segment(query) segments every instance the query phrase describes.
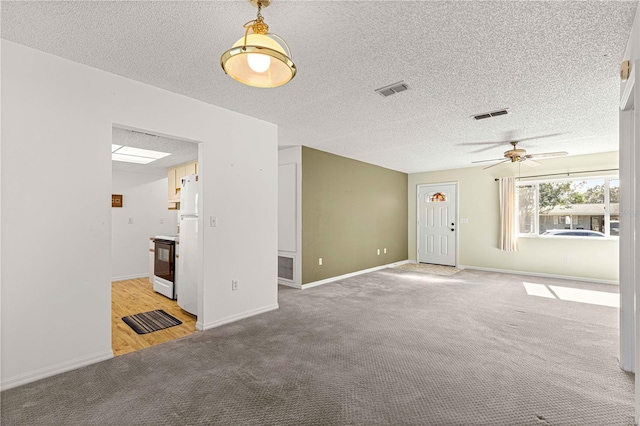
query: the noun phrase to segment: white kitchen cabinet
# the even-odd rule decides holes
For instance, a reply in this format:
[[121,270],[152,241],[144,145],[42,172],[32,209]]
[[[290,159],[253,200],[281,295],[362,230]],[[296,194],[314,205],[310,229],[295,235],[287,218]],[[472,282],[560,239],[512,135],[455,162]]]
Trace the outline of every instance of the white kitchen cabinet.
[[188,176],[193,174],[197,174],[197,162],[193,162],[185,164],[185,176]]
[[[169,202],[171,202],[175,200],[176,196],[176,177],[175,168],[172,168],[168,170],[168,198]],[[178,198],[179,200],[179,196],[178,194]]]
[[181,179],[186,176],[197,173],[198,169],[197,165],[197,161],[195,161],[173,167],[168,170],[168,209],[177,209],[178,207],[176,203],[179,203],[180,197]]

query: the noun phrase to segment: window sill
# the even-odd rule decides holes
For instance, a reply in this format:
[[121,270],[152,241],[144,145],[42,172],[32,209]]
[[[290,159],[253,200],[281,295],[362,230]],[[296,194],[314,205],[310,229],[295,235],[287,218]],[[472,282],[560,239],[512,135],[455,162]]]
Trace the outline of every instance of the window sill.
[[600,237],[578,236],[551,236],[545,235],[523,234],[519,234],[518,238],[532,239],[553,240],[582,240],[611,241],[619,241],[619,236]]

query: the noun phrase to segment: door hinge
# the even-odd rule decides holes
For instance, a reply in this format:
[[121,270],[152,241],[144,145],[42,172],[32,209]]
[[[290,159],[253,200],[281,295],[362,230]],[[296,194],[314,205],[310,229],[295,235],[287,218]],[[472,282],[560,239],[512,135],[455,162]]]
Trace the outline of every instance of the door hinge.
[[621,80],[625,81],[628,80],[630,73],[630,69],[631,69],[629,60],[625,61],[623,61],[620,65],[620,76]]

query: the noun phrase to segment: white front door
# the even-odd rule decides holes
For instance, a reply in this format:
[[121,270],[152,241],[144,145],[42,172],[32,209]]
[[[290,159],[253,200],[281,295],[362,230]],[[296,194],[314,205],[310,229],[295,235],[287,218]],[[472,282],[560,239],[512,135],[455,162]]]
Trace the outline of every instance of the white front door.
[[418,252],[417,257],[418,262],[452,266],[456,266],[457,206],[456,196],[457,192],[457,183],[446,183],[448,184],[419,185],[417,192],[418,221],[417,226]]

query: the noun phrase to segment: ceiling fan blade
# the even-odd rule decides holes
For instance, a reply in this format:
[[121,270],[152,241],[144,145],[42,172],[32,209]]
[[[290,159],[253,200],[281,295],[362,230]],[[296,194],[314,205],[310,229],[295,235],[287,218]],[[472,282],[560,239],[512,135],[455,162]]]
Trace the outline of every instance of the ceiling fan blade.
[[501,145],[505,143],[505,141],[485,141],[481,142],[470,142],[460,143],[457,145],[461,146],[465,146],[484,145],[497,145],[495,146]]
[[564,151],[559,151],[561,152],[553,152],[545,153],[531,154],[527,156],[530,158],[538,158],[551,157],[568,155],[568,152]]
[[507,143],[508,143],[515,140],[516,131],[513,129],[503,132],[504,138],[503,140]]
[[469,152],[471,153],[479,153],[495,149],[496,148],[502,146],[504,146],[504,142],[502,143],[498,143],[484,147],[476,149],[472,151]]
[[541,165],[542,164],[529,158],[531,157],[527,156],[520,162],[523,162],[524,165],[531,167],[536,167]]
[[589,139],[597,138],[600,136],[596,135],[591,135],[593,136],[583,136],[572,138],[566,139],[562,139],[555,142],[566,142],[582,140]]
[[470,162],[472,163],[480,163],[485,162],[498,161],[505,160],[502,158],[498,158],[500,159],[483,160],[475,161]]
[[496,147],[504,145],[507,145],[512,142],[520,142],[530,140],[545,138],[556,136],[564,134],[565,133],[555,133],[538,136],[529,137],[525,138],[515,138],[515,131],[512,130],[504,133],[504,139],[499,141],[491,141],[469,142],[459,143],[458,146],[469,146],[486,145],[490,145],[490,147],[484,148],[481,150],[491,149],[491,147]]
[[539,136],[535,136],[526,138],[516,139],[519,142],[530,140],[546,138],[550,137],[557,136],[564,134],[565,133],[553,133],[551,134],[543,135]]
[[506,159],[497,163],[484,168],[481,170],[485,170],[493,167],[503,163],[511,161],[510,159]]
[[472,153],[478,153],[486,151],[505,145],[506,141],[496,141],[490,142],[487,141],[483,142],[475,142],[461,143],[457,145],[462,146],[470,146],[487,145],[483,147],[478,147],[478,148],[472,151],[469,152]]

